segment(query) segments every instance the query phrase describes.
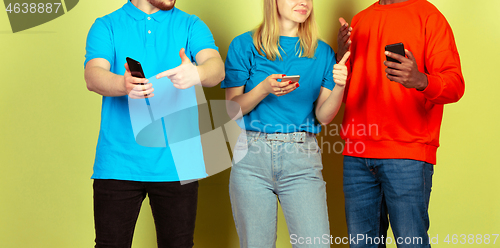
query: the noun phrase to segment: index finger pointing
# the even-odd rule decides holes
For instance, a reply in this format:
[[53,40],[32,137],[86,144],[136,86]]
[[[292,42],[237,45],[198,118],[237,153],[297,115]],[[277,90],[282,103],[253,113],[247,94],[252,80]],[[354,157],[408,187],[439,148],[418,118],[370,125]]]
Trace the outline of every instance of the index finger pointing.
[[344,55],[340,62],[337,64],[344,65],[345,65],[346,62],[350,56],[351,52],[350,54],[350,51],[347,51]]
[[163,77],[169,77],[177,73],[177,68],[173,68],[173,69],[168,70],[158,74],[156,77],[156,79],[159,79]]

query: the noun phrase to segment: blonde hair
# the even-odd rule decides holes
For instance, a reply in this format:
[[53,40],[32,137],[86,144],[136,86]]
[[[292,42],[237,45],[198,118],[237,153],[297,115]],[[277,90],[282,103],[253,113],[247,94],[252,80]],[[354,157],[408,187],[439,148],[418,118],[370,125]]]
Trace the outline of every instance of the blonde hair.
[[[259,54],[272,61],[276,60],[276,58],[282,59],[280,52],[281,47],[279,43],[280,32],[279,15],[277,4],[277,0],[263,0],[264,10],[264,17],[262,23],[253,31],[253,42]],[[311,9],[310,15],[304,23],[300,23],[298,29],[298,35],[299,39],[298,43],[300,46],[296,54],[300,57],[304,57],[313,58],[318,44],[318,32],[313,9]]]

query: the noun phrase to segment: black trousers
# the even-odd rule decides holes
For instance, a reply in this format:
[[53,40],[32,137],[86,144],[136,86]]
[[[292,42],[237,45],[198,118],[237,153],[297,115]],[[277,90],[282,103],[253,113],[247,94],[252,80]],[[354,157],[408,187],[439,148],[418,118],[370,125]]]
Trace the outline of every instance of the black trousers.
[[130,248],[136,223],[143,200],[148,194],[156,229],[158,248],[192,248],[195,225],[198,190],[198,181],[183,185],[178,182],[143,182],[112,180],[95,179],[93,184],[94,192],[94,214],[96,237],[96,248]]

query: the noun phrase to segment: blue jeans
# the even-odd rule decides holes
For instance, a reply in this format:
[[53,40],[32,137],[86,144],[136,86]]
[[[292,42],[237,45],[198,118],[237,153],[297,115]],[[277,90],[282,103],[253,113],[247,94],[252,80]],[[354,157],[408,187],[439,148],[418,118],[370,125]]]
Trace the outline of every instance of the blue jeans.
[[[346,216],[351,248],[366,247],[386,247],[385,244],[397,244],[397,248],[406,247],[430,247],[428,235],[429,223],[428,209],[431,189],[432,185],[433,165],[426,162],[402,159],[370,159],[344,156],[344,188]],[[390,222],[394,235],[394,239],[387,239],[387,230]]]
[[287,223],[291,243],[293,247],[329,247],[329,226],[326,199],[326,189],[322,174],[322,164],[320,150],[314,134],[304,133],[278,134],[271,134],[249,131],[243,131],[238,140],[233,153],[234,163],[231,171],[229,188],[233,214],[241,248],[265,248],[276,247],[275,243],[277,238],[277,200],[279,200]]

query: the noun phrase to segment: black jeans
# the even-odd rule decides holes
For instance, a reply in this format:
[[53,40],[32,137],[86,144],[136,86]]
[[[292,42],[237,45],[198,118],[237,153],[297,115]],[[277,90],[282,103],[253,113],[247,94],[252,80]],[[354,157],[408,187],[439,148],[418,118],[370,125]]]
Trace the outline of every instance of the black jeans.
[[195,226],[196,211],[197,205],[198,181],[183,185],[178,182],[143,182],[112,180],[95,179],[93,184],[94,192],[94,213],[96,236],[96,248],[130,248],[136,223],[143,200],[148,194],[156,228],[158,248],[193,248],[193,237]]

